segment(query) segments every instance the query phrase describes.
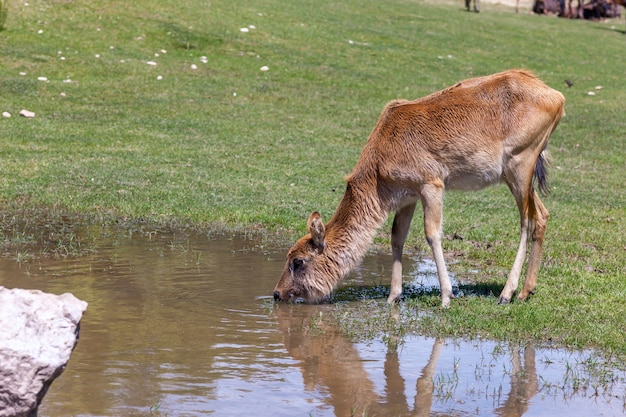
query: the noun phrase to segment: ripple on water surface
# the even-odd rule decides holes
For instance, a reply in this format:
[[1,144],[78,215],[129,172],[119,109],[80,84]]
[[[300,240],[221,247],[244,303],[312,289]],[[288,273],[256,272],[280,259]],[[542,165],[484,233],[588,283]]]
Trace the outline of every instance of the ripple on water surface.
[[[256,417],[271,416],[424,415],[479,416],[622,416],[626,402],[625,374],[599,362],[591,352],[578,353],[491,342],[442,340],[415,336],[407,338],[398,350],[377,341],[353,343],[341,334],[329,329],[323,332],[311,331],[312,319],[329,306],[283,305],[272,307],[271,292],[283,267],[285,250],[261,249],[252,241],[236,236],[213,238],[202,235],[167,233],[126,235],[105,232],[94,253],[78,258],[35,260],[26,264],[0,258],[0,286],[34,288],[55,293],[71,292],[90,303],[82,323],[80,341],[64,374],[52,385],[40,409],[41,416],[116,416],[153,415],[172,416],[239,415],[252,412]],[[368,256],[362,266],[345,282],[357,286],[388,283],[390,256]],[[433,266],[417,258],[405,261],[406,276],[418,287],[438,286]]]

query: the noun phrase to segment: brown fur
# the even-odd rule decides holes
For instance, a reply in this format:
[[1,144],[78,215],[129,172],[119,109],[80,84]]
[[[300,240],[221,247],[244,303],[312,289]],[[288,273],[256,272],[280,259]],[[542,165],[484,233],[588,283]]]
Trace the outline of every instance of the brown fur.
[[386,106],[372,132],[352,173],[348,176],[345,194],[331,220],[325,225],[316,211],[309,218],[309,233],[298,241],[288,252],[286,264],[274,292],[274,299],[292,301],[300,297],[310,302],[318,301],[329,295],[337,283],[360,262],[378,229],[391,211],[396,211],[391,237],[393,260],[390,303],[400,298],[402,291],[402,251],[416,204],[421,201],[424,211],[424,230],[435,259],[440,282],[443,306],[447,306],[453,296],[441,245],[442,205],[444,189],[477,190],[499,182],[506,182],[516,200],[521,220],[521,238],[516,258],[499,301],[508,303],[515,292],[526,255],[528,236],[532,242],[526,280],[519,298],[524,299],[535,289],[545,231],[549,215],[533,188],[533,171],[564,111],[564,96],[550,88],[529,72],[521,70],[510,71],[463,81],[451,87],[414,101],[394,100]]

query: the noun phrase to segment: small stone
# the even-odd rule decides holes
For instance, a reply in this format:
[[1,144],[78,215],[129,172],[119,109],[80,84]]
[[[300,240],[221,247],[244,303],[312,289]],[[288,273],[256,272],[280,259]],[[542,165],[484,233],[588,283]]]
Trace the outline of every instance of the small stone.
[[21,116],[27,118],[34,118],[36,114],[34,112],[24,109],[19,112],[20,117]]
[[269,70],[269,67],[267,66],[263,66],[259,69],[264,72]]
[[9,118],[11,117],[11,113],[10,113],[6,111],[5,110],[2,114],[3,117],[5,118]]

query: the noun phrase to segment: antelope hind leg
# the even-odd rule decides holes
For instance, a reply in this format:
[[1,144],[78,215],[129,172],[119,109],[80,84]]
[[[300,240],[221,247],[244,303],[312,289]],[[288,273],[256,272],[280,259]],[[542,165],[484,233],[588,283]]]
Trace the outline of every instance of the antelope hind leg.
[[530,255],[528,264],[527,273],[522,291],[518,295],[518,300],[523,300],[535,292],[539,268],[541,263],[543,243],[549,217],[549,213],[534,190],[530,202],[529,210],[531,210],[532,220],[532,239]]

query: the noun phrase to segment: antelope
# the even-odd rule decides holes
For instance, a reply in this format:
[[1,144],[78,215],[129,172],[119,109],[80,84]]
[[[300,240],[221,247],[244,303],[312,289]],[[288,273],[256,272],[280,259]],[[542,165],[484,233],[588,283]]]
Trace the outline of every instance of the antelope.
[[307,224],[309,233],[297,241],[288,252],[285,266],[273,294],[275,301],[295,301],[299,299],[312,303],[321,301],[329,296],[339,281],[360,263],[379,228],[391,211],[395,212],[391,234],[392,264],[390,293],[387,300],[391,304],[402,298],[402,260],[403,248],[417,202],[421,202],[424,214],[424,232],[434,258],[439,280],[442,306],[446,308],[454,297],[442,249],[442,210],[444,189],[478,190],[500,182],[506,183],[515,199],[520,216],[520,242],[514,262],[498,301],[507,304],[516,292],[530,237],[531,245],[526,278],[518,299],[523,300],[535,292],[543,245],[549,214],[534,188],[535,179],[540,191],[548,193],[546,162],[548,141],[564,113],[564,98],[561,93],[549,87],[527,70],[510,70],[501,73],[465,80],[443,90],[413,101],[395,100],[387,104],[369,137],[353,170],[346,179],[346,189],[338,208],[326,225],[317,211],[310,215]]
[[[473,7],[474,12],[479,13],[480,11],[480,0],[473,0],[474,4],[474,9]],[[465,4],[467,11],[470,11],[471,1],[472,0],[465,0]]]

